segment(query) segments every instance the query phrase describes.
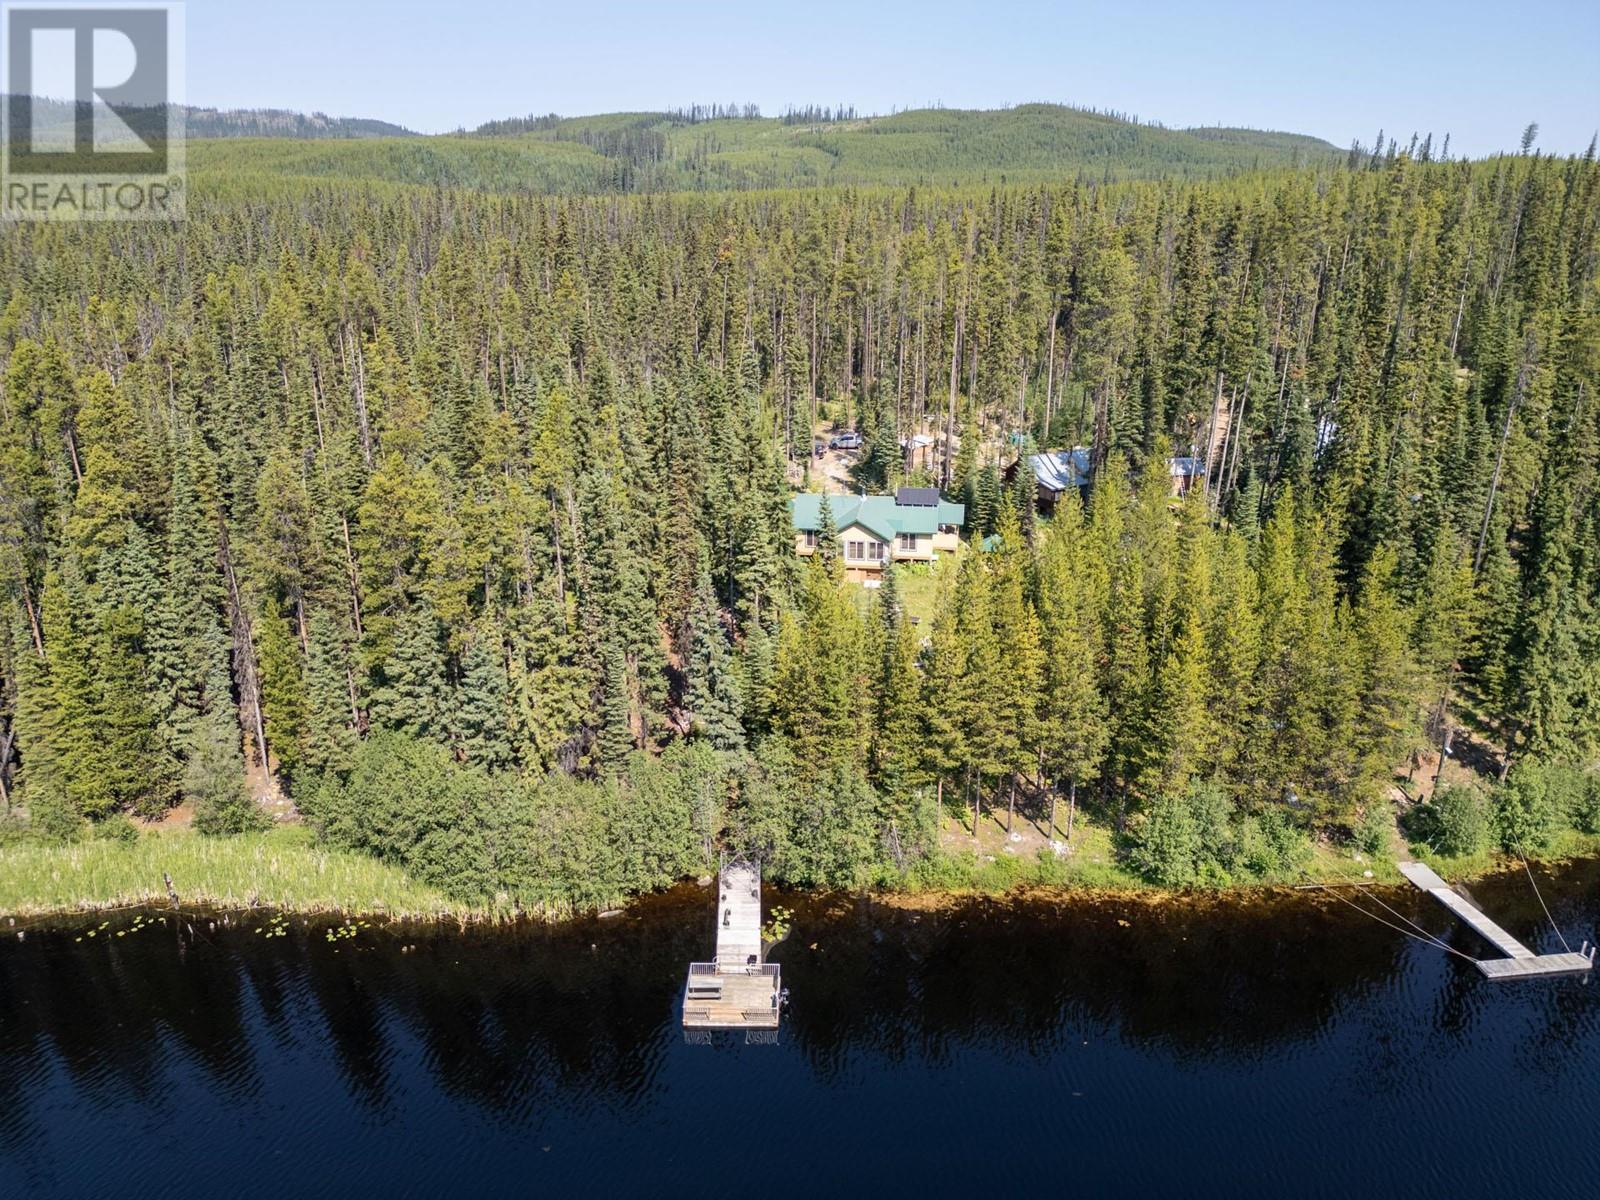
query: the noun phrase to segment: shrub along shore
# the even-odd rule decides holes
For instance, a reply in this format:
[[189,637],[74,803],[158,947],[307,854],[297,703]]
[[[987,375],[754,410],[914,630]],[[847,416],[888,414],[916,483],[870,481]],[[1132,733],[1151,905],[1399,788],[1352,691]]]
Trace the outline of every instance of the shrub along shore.
[[[295,822],[228,837],[208,836],[189,826],[121,824],[101,827],[93,838],[61,845],[26,838],[0,844],[0,917],[35,920],[169,901],[165,879],[170,876],[182,904],[226,910],[260,908],[304,914],[334,913],[378,919],[464,923],[562,919],[622,905],[630,898],[711,871],[714,856],[689,847],[682,858],[639,867],[657,874],[630,887],[618,886],[614,866],[588,861],[590,884],[561,893],[547,880],[537,899],[528,891],[467,894],[435,861],[415,850],[385,862],[345,831],[346,845],[335,844],[340,829]],[[902,869],[856,880],[813,880],[791,886],[869,890],[888,902],[1036,889],[1156,896],[1268,888],[1296,883],[1369,881],[1379,886],[1399,883],[1396,858],[1418,857],[1451,881],[1468,880],[1521,864],[1505,843],[1508,815],[1522,816],[1525,797],[1502,790],[1495,798],[1460,785],[1406,814],[1398,844],[1392,832],[1372,854],[1353,844],[1292,841],[1275,867],[1241,857],[1259,853],[1234,838],[1231,850],[1203,823],[1172,815],[1142,824],[1137,838],[1115,838],[1109,826],[1092,817],[1078,821],[1071,854],[984,854],[963,848],[931,848]],[[1559,823],[1539,831],[1527,858],[1545,862],[1600,855],[1600,836]],[[584,865],[583,848],[568,837],[569,871]],[[1557,792],[1558,783],[1538,795],[1538,811]],[[1212,854],[1230,855],[1232,874]],[[555,825],[546,823],[545,834],[561,837]]]

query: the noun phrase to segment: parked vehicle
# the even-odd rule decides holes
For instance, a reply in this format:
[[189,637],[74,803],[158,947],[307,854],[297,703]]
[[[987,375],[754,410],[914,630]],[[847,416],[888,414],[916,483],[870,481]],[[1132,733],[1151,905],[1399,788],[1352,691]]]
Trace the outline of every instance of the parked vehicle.
[[847,432],[830,439],[829,445],[830,449],[849,450],[855,450],[860,448],[863,442],[860,434],[855,432]]

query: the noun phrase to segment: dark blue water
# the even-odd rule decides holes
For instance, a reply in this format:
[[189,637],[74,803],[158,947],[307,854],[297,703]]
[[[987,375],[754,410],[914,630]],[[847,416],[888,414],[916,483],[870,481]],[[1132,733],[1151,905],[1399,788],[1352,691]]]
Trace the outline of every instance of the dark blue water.
[[[1600,986],[1583,979],[1489,984],[1469,965],[1308,893],[1148,905],[1135,901],[976,901],[936,914],[902,912],[855,900],[794,898],[796,933],[777,951],[793,999],[778,1046],[687,1046],[676,1023],[684,966],[711,946],[707,895],[689,887],[611,920],[515,931],[372,930],[329,942],[324,925],[292,921],[281,938],[197,918],[150,925],[124,913],[98,934],[0,931],[0,1196],[123,1196],[590,1195],[621,1196],[1016,1195],[1436,1197],[1600,1195]],[[1595,939],[1600,921],[1600,863],[1538,873],[1569,940]],[[1557,944],[1520,872],[1474,887],[1478,900],[1516,934],[1545,949]],[[1387,898],[1466,953],[1489,953],[1420,895],[1390,892]]]

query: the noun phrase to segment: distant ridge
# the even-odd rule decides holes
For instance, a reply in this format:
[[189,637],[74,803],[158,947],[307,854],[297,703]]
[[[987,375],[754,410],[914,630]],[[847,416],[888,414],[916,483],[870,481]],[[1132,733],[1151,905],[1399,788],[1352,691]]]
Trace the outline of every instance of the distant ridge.
[[[193,139],[264,137],[299,139],[324,139],[422,136],[402,126],[371,118],[332,117],[319,111],[308,114],[286,109],[223,109],[183,106],[187,137]],[[47,127],[59,127],[73,123],[75,106],[70,101],[33,97],[35,117]]]
[[223,110],[191,107],[187,111],[187,136],[204,138],[246,137],[333,138],[416,137],[421,135],[403,126],[372,118],[335,117],[319,112],[309,114],[279,109],[241,109]]
[[503,119],[451,134],[378,136],[380,122],[343,122],[285,114],[215,114],[199,109],[189,161],[194,169],[539,193],[621,193],[883,186],[952,186],[1048,183],[1072,179],[1209,178],[1258,170],[1333,164],[1348,152],[1318,138],[1293,133],[1221,128],[1180,129],[1057,104],[1028,104],[1000,110],[919,109],[865,117],[846,107],[792,110],[780,117],[763,117],[751,106],[698,106],[677,110],[566,117],[550,114]]

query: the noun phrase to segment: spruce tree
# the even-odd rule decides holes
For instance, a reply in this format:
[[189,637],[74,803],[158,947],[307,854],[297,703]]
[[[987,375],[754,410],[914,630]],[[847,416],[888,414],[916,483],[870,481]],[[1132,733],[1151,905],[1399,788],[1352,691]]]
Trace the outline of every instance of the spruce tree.
[[276,757],[279,769],[292,775],[301,764],[302,749],[306,739],[309,706],[303,662],[298,645],[276,600],[269,597],[254,625],[261,676],[261,686],[268,741]]
[[216,836],[242,833],[265,828],[269,822],[265,812],[255,803],[246,786],[239,725],[227,713],[211,713],[201,719],[193,736],[191,751],[183,772],[182,789],[185,800],[192,806],[195,828],[205,835]]
[[352,724],[351,703],[346,670],[347,652],[336,624],[325,612],[313,611],[309,624],[309,646],[304,677],[306,699],[304,733],[300,757],[307,769],[318,772],[341,771],[348,768],[356,746],[356,734]]
[[814,558],[831,578],[842,578],[841,552],[838,529],[829,496],[825,493],[821,499],[819,509],[819,527],[817,532]]
[[444,656],[440,643],[438,623],[430,609],[419,607],[406,610],[396,622],[392,649],[381,665],[371,693],[372,720],[388,728],[419,739],[447,742],[451,712],[446,688]]
[[509,683],[503,660],[500,633],[494,625],[486,623],[470,640],[463,655],[455,715],[457,741],[467,762],[492,770],[504,769],[512,764],[512,749],[507,735]]
[[695,728],[719,750],[737,750],[744,746],[744,734],[741,719],[743,705],[739,682],[713,593],[709,573],[702,569],[690,621],[692,634],[689,667],[689,705]]

